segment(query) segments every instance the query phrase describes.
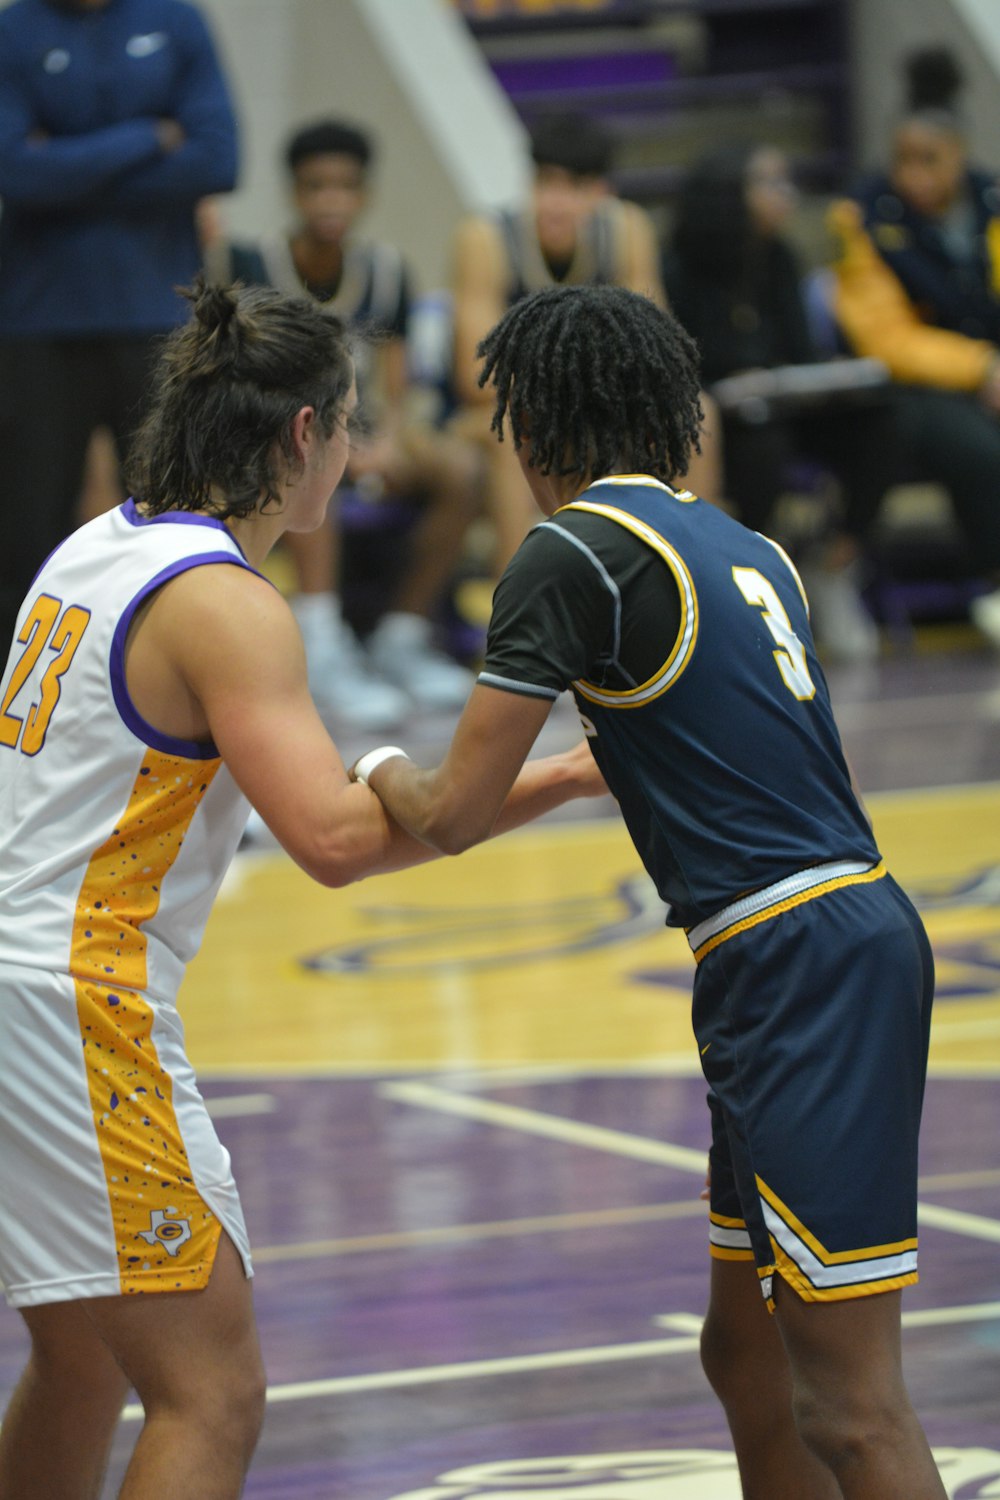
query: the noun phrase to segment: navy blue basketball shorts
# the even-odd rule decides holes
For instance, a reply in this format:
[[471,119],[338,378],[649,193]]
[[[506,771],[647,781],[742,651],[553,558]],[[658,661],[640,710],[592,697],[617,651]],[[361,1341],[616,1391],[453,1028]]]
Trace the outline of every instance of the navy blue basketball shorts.
[[933,985],[933,959],[923,924],[907,897],[880,865],[861,874],[835,865],[812,888],[783,900],[783,881],[689,932],[698,965],[694,989],[693,1020],[712,1113],[710,1251],[719,1259],[754,1261],[769,1306],[776,1273],[806,1301],[836,1301],[900,1288],[917,1280],[917,1146],[926,1070]]

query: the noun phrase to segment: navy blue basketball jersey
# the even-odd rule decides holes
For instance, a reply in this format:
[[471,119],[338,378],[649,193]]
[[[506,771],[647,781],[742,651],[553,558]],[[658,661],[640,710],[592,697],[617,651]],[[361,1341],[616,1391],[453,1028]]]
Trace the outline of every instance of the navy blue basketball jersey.
[[645,476],[620,476],[596,482],[566,509],[591,510],[625,527],[658,553],[675,578],[681,601],[681,630],[665,642],[662,666],[644,682],[621,692],[579,679],[572,686],[590,743],[641,857],[677,925],[692,926],[742,896],[810,866],[840,860],[878,862],[878,849],[853,789],[809,627],[807,603],[794,566],[779,547],[705,502]]

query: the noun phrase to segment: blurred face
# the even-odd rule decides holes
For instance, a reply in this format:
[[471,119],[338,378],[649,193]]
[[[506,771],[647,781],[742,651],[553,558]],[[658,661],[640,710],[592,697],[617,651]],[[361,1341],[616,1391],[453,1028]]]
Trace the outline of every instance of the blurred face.
[[766,237],[776,235],[783,229],[794,209],[796,201],[796,190],[790,176],[788,161],[782,152],[772,148],[763,148],[753,154],[747,166],[746,185],[746,200],[753,226],[758,233]]
[[537,234],[543,252],[554,257],[571,257],[575,248],[578,232],[607,192],[607,183],[603,177],[579,176],[557,166],[541,165],[536,168],[533,192],[533,201]]
[[960,194],[967,164],[964,144],[959,134],[916,120],[910,120],[899,127],[894,138],[891,168],[891,180],[897,194],[914,210],[929,217],[939,217],[948,212]]
[[293,180],[293,199],[303,226],[311,238],[325,245],[340,245],[366,204],[365,176],[361,163],[355,157],[341,153],[331,153],[305,158],[295,169]]

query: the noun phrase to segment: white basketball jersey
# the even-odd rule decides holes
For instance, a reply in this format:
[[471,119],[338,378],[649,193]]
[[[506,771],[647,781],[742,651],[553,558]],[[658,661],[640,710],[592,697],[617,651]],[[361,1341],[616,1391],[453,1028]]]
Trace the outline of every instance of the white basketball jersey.
[[147,520],[130,501],[73,533],[42,567],[20,612],[14,645],[0,684],[0,963],[70,974],[76,980],[121,986],[172,1003],[188,960],[197,949],[216,892],[246,824],[247,805],[212,744],[189,743],[166,736],[144,721],[130,700],[124,670],[125,639],[136,610],[153,591],[182,571],[212,562],[250,567],[225,525],[201,514],[174,512]]

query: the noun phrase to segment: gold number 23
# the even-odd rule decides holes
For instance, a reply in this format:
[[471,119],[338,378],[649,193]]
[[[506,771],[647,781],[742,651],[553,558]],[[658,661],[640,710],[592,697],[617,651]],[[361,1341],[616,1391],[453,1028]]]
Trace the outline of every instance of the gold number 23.
[[[90,611],[73,604],[61,612],[62,601],[42,593],[35,601],[17,637],[24,650],[16,660],[0,706],[0,747],[19,748],[26,755],[33,756],[42,748],[50,720],[61,694],[61,679],[70,666],[90,619]],[[31,705],[23,719],[11,711],[11,707],[39,660],[46,645],[55,653],[42,678],[39,700]]]

